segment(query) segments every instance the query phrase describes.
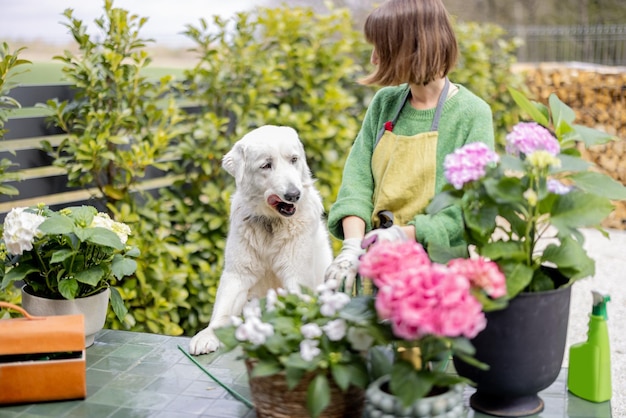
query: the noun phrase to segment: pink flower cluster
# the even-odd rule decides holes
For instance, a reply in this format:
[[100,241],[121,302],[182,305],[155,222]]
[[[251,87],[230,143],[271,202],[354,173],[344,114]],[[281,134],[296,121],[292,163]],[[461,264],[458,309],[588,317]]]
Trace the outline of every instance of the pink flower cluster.
[[383,242],[373,245],[361,259],[359,272],[362,276],[370,278],[378,289],[375,304],[378,318],[390,321],[394,335],[406,340],[415,340],[426,335],[453,337],[464,336],[472,339],[487,325],[481,303],[472,295],[472,291],[483,291],[493,298],[504,296],[507,290],[504,277],[495,264],[481,259],[456,259],[447,266],[431,262],[420,244],[410,241],[404,242]]
[[448,182],[454,186],[457,190],[461,189],[465,183],[477,180],[481,178],[485,175],[487,166],[492,163],[497,163],[500,157],[484,143],[478,142],[468,144],[447,155],[444,161],[444,174]]
[[513,155],[517,155],[521,154],[529,155],[536,151],[543,150],[554,156],[560,153],[560,145],[558,140],[544,127],[535,122],[522,122],[515,125],[510,133],[506,137],[506,152]]

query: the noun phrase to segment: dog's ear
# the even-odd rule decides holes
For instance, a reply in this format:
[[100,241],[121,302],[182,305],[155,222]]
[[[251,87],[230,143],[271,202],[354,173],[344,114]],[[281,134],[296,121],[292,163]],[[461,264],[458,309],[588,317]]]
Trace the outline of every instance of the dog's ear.
[[243,176],[244,151],[241,143],[237,142],[229,152],[223,157],[222,162],[222,167],[231,175],[235,177],[237,184],[242,180]]

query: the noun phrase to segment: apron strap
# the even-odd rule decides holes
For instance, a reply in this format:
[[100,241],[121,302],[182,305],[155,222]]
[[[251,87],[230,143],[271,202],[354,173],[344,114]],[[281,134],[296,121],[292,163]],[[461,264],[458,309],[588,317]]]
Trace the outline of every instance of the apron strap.
[[443,109],[444,104],[448,94],[450,83],[448,78],[446,76],[444,86],[442,91],[439,97],[438,102],[433,120],[431,127],[431,131],[437,131],[441,114]]
[[[404,93],[404,96],[394,116],[391,121],[392,125],[394,127],[402,110],[407,101],[410,94],[410,85],[407,89],[406,93]],[[387,127],[383,126],[378,133],[374,144],[374,149],[378,143],[384,134],[386,128]]]
[[[449,79],[446,76],[444,86],[440,94],[435,112],[431,126],[431,131],[437,131],[441,114],[443,109],[443,105],[447,99],[450,83]],[[393,127],[395,125],[400,114],[407,101],[410,94],[410,86],[404,95],[400,105],[391,121]],[[378,133],[374,145],[374,149],[384,134],[387,127],[383,126]]]

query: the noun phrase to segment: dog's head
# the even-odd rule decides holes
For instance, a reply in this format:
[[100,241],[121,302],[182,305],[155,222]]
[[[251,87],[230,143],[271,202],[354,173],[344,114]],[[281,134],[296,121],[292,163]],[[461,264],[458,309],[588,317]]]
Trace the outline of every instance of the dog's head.
[[281,126],[265,125],[250,132],[240,139],[224,157],[222,163],[225,170],[235,178],[237,191],[247,201],[254,206],[253,210],[260,215],[290,217],[296,213],[298,203],[306,191],[313,183],[310,170],[307,164],[303,145],[294,129],[289,127]]

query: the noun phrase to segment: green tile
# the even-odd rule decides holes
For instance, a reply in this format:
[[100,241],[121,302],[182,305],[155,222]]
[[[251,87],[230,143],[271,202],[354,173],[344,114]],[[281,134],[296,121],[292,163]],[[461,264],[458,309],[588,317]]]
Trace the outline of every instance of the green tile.
[[56,417],[60,416],[76,407],[80,403],[77,401],[64,401],[62,402],[51,402],[41,403],[35,404],[30,407],[27,412],[34,415],[45,417]]
[[138,344],[126,344],[114,350],[110,354],[111,357],[118,357],[134,359],[139,359],[145,356],[154,350],[154,347]]
[[0,418],[16,418],[19,414],[22,411],[17,411],[9,409],[9,407],[0,407]]
[[213,403],[209,407],[202,416],[209,418],[240,418],[244,416],[249,413],[250,409],[246,406],[238,401],[230,400],[218,400]]
[[193,384],[194,384],[194,380],[190,379],[176,378],[170,377],[166,378],[162,377],[157,377],[154,381],[145,388],[146,391],[152,391],[156,393],[165,393],[177,395],[182,393]]
[[132,390],[137,391],[142,390],[156,379],[152,376],[144,375],[138,375],[129,373],[125,373],[115,377],[113,380],[111,380],[107,387],[110,388]]
[[100,387],[104,386],[114,379],[117,374],[112,371],[91,369],[86,372],[86,377],[87,387],[91,386]]
[[174,400],[165,407],[165,411],[173,411],[197,415],[201,415],[212,403],[213,401],[206,398],[193,396],[177,396]]
[[94,404],[86,402],[82,402],[82,403],[65,415],[63,416],[70,418],[98,418],[107,417],[120,408],[117,406],[110,406],[106,405]]
[[155,412],[153,411],[142,409],[125,408],[121,408],[108,418],[153,418]]
[[97,370],[113,372],[124,372],[131,369],[135,367],[138,362],[136,359],[130,358],[118,357],[106,356],[99,361],[93,364],[88,370]]
[[132,399],[128,399],[122,403],[122,407],[131,407],[137,409],[162,410],[175,399],[175,395],[158,393],[146,392],[143,391],[134,393]]
[[568,392],[567,397],[567,417],[572,418],[611,418],[611,410],[610,401],[599,403],[588,402]]
[[137,392],[125,390],[110,388],[106,387],[101,389],[92,395],[88,398],[90,403],[97,404],[107,405],[112,406],[123,406],[132,401],[136,397]]
[[157,377],[158,376],[166,375],[173,366],[169,364],[160,363],[154,362],[145,362],[141,361],[135,363],[134,366],[128,369],[129,373],[140,375],[145,375]]

